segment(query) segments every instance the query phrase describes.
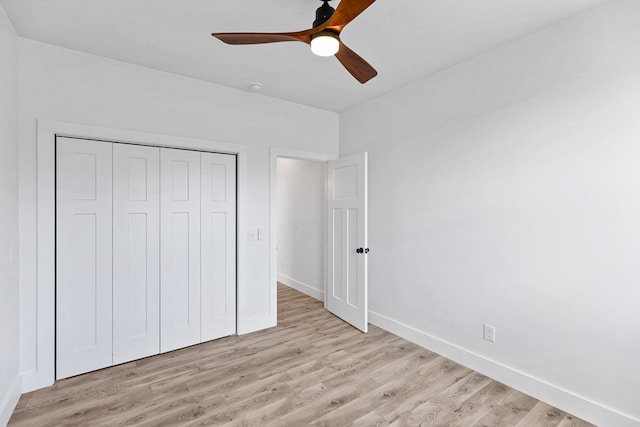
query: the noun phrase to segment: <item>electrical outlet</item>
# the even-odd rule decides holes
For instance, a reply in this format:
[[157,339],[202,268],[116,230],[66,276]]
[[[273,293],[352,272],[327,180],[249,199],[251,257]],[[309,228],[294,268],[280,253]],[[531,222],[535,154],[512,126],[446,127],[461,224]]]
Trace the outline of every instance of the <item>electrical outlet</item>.
[[491,325],[487,324],[483,324],[483,334],[484,340],[491,342],[495,342],[495,327]]

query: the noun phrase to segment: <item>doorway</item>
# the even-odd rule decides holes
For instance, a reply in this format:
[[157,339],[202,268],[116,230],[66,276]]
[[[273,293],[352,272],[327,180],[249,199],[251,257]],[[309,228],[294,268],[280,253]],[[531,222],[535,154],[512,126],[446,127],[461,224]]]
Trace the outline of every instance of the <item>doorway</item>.
[[[367,152],[359,153],[337,159],[322,154],[272,148],[270,167],[270,233],[274,238],[270,238],[270,311],[277,315],[277,284],[279,278],[286,280],[286,276],[296,281],[288,281],[293,286],[299,285],[301,291],[319,299],[323,299],[325,309],[366,333],[368,321],[367,262],[369,250],[367,232]],[[318,222],[325,224],[322,228],[325,239],[322,245],[324,249],[324,278],[322,286],[311,286],[285,274],[283,268],[287,269],[287,257],[298,273],[310,265],[291,260],[303,258],[309,243],[295,234],[309,218],[319,218],[314,214],[302,217],[298,214],[284,226],[289,232],[288,238],[278,233],[278,162],[280,158],[322,162],[325,168],[324,189],[324,218]],[[305,187],[291,188],[291,193],[296,195],[290,209],[283,212],[283,216],[308,204]],[[288,185],[300,184],[305,179],[296,175]],[[293,163],[298,173],[304,173],[303,163]],[[278,256],[278,238],[283,239],[282,256]],[[311,261],[316,265],[318,257]],[[296,217],[301,219],[296,225]],[[316,219],[316,232],[319,227]]]
[[276,207],[276,257],[277,281],[324,302],[326,263],[326,184],[327,162],[288,158],[277,158],[276,189],[277,198]]

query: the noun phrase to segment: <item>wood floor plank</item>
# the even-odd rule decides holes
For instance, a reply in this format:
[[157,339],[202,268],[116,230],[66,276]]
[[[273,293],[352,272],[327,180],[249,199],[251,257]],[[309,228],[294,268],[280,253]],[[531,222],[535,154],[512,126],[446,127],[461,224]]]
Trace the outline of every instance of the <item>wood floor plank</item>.
[[443,390],[428,401],[421,405],[413,409],[410,413],[410,419],[417,423],[424,422],[430,425],[449,425],[452,421],[450,419],[463,402],[482,389],[492,381],[488,378],[475,372],[471,372],[465,377],[457,381],[449,387]]
[[[390,392],[398,395],[399,399],[390,399],[383,402],[376,407],[375,411],[382,416],[392,424],[399,419],[410,423],[414,421],[411,413],[417,408],[429,402],[440,394],[444,390],[471,373],[471,370],[442,357],[439,357],[426,365],[423,373],[404,378],[404,384],[400,383],[402,387],[400,390],[391,390]],[[417,383],[416,379],[424,379],[424,383]],[[406,381],[409,377],[413,380],[410,382]]]
[[229,337],[59,381],[52,386],[22,396],[9,423],[11,427],[68,425],[89,426],[297,426],[306,425],[329,426],[439,426],[458,427],[481,426],[589,427],[585,422],[372,325],[366,335],[326,311],[322,303],[285,286],[278,285],[278,326],[248,335]]
[[565,416],[561,411],[543,402],[538,402],[531,411],[529,411],[521,421],[516,425],[519,427],[535,426],[544,427],[557,427],[562,421]]
[[582,420],[571,415],[567,414],[563,419],[558,426],[561,427],[592,427],[592,424],[586,422]]
[[460,404],[456,410],[449,416],[447,420],[441,423],[437,423],[433,426],[444,427],[467,427],[473,425],[493,409],[500,400],[501,396],[503,396],[508,392],[509,388],[499,382],[491,381],[488,385],[484,387],[468,399]]
[[497,405],[492,410],[472,426],[475,427],[486,427],[513,426],[517,425],[538,402],[537,400],[520,392],[515,390],[511,390],[508,395],[501,399]]

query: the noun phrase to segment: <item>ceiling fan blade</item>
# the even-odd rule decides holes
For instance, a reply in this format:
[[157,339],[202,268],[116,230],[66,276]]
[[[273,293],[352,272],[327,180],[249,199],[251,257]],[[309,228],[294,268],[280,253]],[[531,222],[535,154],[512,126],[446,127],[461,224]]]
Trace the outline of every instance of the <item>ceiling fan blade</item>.
[[283,33],[212,33],[212,36],[217,38],[227,44],[234,45],[261,44],[268,43],[292,41],[300,41],[309,44],[311,40],[311,35],[318,31],[314,29],[311,29],[302,31]]
[[377,71],[361,57],[342,43],[340,43],[339,51],[335,55],[336,57],[341,63],[362,85],[377,75]]
[[324,27],[327,28],[331,28],[339,32],[350,22],[376,1],[374,0],[341,0],[333,14]]

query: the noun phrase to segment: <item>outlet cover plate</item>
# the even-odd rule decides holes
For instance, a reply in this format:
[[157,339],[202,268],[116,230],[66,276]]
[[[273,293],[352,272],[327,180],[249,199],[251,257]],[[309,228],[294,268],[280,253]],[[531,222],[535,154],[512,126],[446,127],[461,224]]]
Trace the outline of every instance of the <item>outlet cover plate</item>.
[[484,340],[491,342],[495,342],[495,327],[491,325],[487,324],[483,324],[483,336]]

